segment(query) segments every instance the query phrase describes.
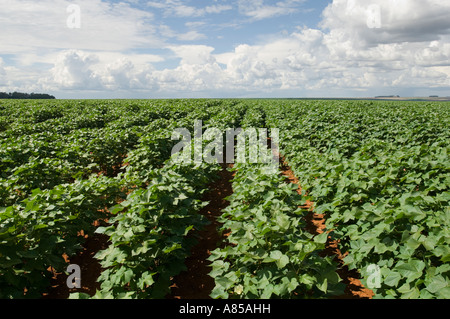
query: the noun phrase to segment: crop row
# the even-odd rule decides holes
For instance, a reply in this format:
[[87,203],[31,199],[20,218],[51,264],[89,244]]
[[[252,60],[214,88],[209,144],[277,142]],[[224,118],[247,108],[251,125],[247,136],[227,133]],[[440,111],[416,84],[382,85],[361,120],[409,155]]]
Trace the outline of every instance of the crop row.
[[343,286],[335,270],[337,266],[330,258],[319,256],[324,249],[327,238],[326,233],[315,237],[305,230],[304,209],[305,200],[296,191],[297,186],[285,182],[284,178],[278,170],[263,164],[236,164],[233,169],[235,175],[233,181],[233,193],[228,199],[230,203],[219,220],[223,223],[220,231],[230,231],[225,248],[215,250],[209,259],[212,263],[212,270],[210,274],[215,280],[215,287],[211,294],[212,298],[245,298],[258,299],[281,298],[312,298],[329,297],[343,292]]
[[[203,131],[209,128],[278,128],[280,132],[280,150],[299,180],[305,197],[298,194],[295,186],[286,183],[278,168],[267,168],[264,164],[242,163],[234,165],[233,194],[229,197],[230,205],[223,211],[221,231],[231,230],[225,247],[211,252],[212,276],[217,284],[210,296],[215,298],[322,298],[342,293],[343,284],[336,272],[338,264],[322,254],[328,236],[339,242],[346,267],[360,271],[364,285],[373,285],[373,269],[378,271],[379,280],[373,288],[376,298],[450,298],[449,167],[449,110],[447,104],[333,101],[229,100],[163,100],[155,101],[0,101],[0,281],[0,298],[36,298],[49,286],[49,266],[61,273],[66,265],[62,255],[74,256],[81,248],[85,239],[77,234],[81,230],[92,236],[95,231],[109,236],[110,246],[96,255],[104,270],[100,276],[101,288],[93,298],[163,298],[169,291],[170,279],[184,269],[183,263],[194,243],[193,230],[205,226],[205,220],[198,213],[203,206],[202,195],[208,184],[216,178],[219,164],[184,165],[171,161],[172,140],[171,135],[175,128],[186,128],[193,134],[195,120],[203,120]],[[315,237],[305,230],[305,212],[301,207],[307,199],[314,200],[314,212],[325,215],[327,232]],[[105,218],[105,209],[114,216],[96,230],[92,222]],[[84,298],[88,296],[79,294],[71,297]]]
[[105,209],[125,200],[127,193],[147,182],[142,175],[159,168],[170,155],[171,144],[170,135],[172,128],[177,125],[176,116],[185,114],[170,108],[170,104],[165,104],[158,108],[147,107],[143,104],[135,105],[110,103],[100,104],[94,101],[86,103],[70,102],[60,102],[54,105],[47,102],[17,101],[12,105],[2,102],[0,152],[0,222],[0,298],[35,298],[42,294],[50,284],[51,268],[56,272],[64,272],[67,266],[62,254],[71,257],[80,251],[85,239],[78,235],[82,229],[85,235],[92,236],[95,229],[92,222],[105,218]]
[[[363,284],[372,286],[376,298],[450,298],[450,231],[449,188],[450,182],[448,154],[449,128],[448,106],[441,104],[429,104],[389,103],[369,104],[345,102],[322,104],[315,103],[298,105],[294,104],[283,104],[281,115],[268,109],[268,122],[275,127],[283,126],[281,151],[299,178],[303,189],[315,203],[315,212],[326,216],[328,230],[332,230],[332,238],[340,241],[341,251],[346,255],[344,262],[351,269],[357,269],[361,274]],[[374,275],[373,270],[377,270],[378,281],[368,282]]]

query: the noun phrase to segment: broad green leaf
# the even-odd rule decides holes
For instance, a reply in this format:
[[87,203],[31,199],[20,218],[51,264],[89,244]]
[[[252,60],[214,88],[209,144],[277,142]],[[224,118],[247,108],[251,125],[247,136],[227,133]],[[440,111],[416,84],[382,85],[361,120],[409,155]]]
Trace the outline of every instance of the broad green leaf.
[[424,268],[425,268],[425,264],[423,261],[417,260],[411,260],[407,263],[405,263],[395,266],[395,270],[402,275],[402,277],[406,278],[408,283],[409,282],[414,281],[422,276]]
[[389,274],[384,278],[383,283],[391,287],[397,287],[399,282],[401,279],[401,274],[395,271],[389,271]]
[[441,290],[449,286],[449,284],[443,276],[439,275],[434,277],[433,276],[431,283],[426,286],[426,289],[430,292],[434,294],[438,293]]
[[317,288],[321,291],[325,293],[327,292],[328,284],[327,278],[323,278],[325,279],[323,281],[316,284]]
[[323,232],[323,233],[318,235],[314,237],[314,242],[321,244],[325,244],[326,243],[328,238],[328,234],[327,232]]

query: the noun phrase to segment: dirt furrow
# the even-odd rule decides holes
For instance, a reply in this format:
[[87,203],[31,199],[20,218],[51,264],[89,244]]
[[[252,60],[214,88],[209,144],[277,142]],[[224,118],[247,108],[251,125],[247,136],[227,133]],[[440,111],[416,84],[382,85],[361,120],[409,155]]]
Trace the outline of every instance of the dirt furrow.
[[[100,263],[94,256],[99,251],[107,248],[109,244],[109,240],[108,236],[100,234],[94,234],[91,236],[85,235],[83,231],[78,234],[85,237],[86,241],[83,246],[83,250],[70,259],[67,255],[63,255],[63,257],[67,263],[67,265],[71,264],[80,265],[82,276],[80,289],[73,288],[73,289],[68,288],[66,281],[69,276],[64,273],[57,273],[52,269],[48,269],[53,272],[53,275],[50,288],[47,293],[43,293],[43,299],[68,299],[71,293],[85,293],[93,296],[101,284],[96,281],[102,270]],[[97,227],[104,221],[97,221],[93,224]]]
[[228,171],[225,164],[220,172],[220,178],[216,181],[209,185],[209,190],[202,199],[210,203],[199,212],[204,215],[211,223],[202,230],[197,231],[198,244],[192,248],[190,257],[187,258],[185,262],[187,269],[177,276],[173,278],[173,284],[171,287],[171,294],[166,298],[171,299],[210,299],[210,294],[215,285],[214,279],[209,276],[210,268],[210,262],[206,259],[210,256],[211,251],[222,246],[228,234],[222,234],[217,231],[220,225],[217,219],[222,213],[222,211],[228,204],[225,198],[232,194],[232,183],[233,173]]

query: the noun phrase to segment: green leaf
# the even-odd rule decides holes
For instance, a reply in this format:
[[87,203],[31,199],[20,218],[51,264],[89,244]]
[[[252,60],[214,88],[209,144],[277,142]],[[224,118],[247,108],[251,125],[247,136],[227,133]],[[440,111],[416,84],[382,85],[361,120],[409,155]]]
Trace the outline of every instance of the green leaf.
[[450,287],[447,287],[443,288],[439,290],[438,289],[437,295],[438,293],[438,298],[441,299],[450,299]]
[[163,251],[165,254],[169,254],[175,250],[183,248],[182,247],[182,245],[178,243],[175,243],[171,246],[166,247]]
[[91,298],[89,294],[85,293],[72,293],[70,294],[68,299],[69,299],[86,300]]
[[409,282],[414,281],[422,276],[424,268],[425,268],[425,264],[423,261],[417,260],[411,260],[407,263],[403,263],[395,267],[395,270],[402,275],[402,277],[406,278],[408,283]]
[[223,287],[224,290],[228,290],[234,283],[234,282],[230,280],[227,276],[220,276],[222,277],[215,278],[216,285]]
[[397,287],[399,282],[401,278],[401,274],[395,271],[389,271],[389,274],[384,278],[383,283],[391,287]]
[[299,282],[302,284],[306,285],[309,290],[316,281],[316,278],[308,274],[302,274],[299,278]]
[[216,285],[209,296],[213,299],[228,299],[229,296],[224,287],[220,285]]
[[267,284],[264,289],[262,295],[261,293],[260,299],[270,299],[270,298],[274,292],[274,288],[273,284]]
[[153,275],[156,273],[144,272],[140,278],[139,277],[138,286],[141,289],[143,289],[154,284]]
[[40,224],[36,226],[35,225],[34,230],[44,229],[49,227],[49,225],[45,224]]
[[444,277],[440,275],[433,277],[431,283],[426,286],[426,289],[430,292],[434,294],[435,294],[441,290],[448,287],[448,283]]
[[289,259],[288,256],[284,255],[282,255],[279,260],[278,259],[276,263],[279,269],[283,268],[289,263]]
[[285,267],[289,262],[289,257],[285,255],[280,251],[279,250],[275,250],[270,253],[269,257],[264,258],[263,261],[264,262],[275,262],[278,268],[280,269]]
[[117,205],[112,207],[108,210],[112,213],[110,214],[116,215],[124,210],[126,208],[122,205]]
[[327,278],[324,278],[323,281],[316,284],[317,288],[321,291],[325,293],[327,292],[328,285],[328,281]]
[[328,236],[327,232],[323,232],[323,233],[318,235],[314,237],[314,242],[321,244],[325,244],[327,242]]
[[416,287],[414,287],[410,290],[402,293],[401,299],[416,299],[420,296],[420,292],[418,288]]
[[188,236],[187,235],[194,227],[194,225],[189,225],[191,226],[186,227],[184,232],[184,236]]

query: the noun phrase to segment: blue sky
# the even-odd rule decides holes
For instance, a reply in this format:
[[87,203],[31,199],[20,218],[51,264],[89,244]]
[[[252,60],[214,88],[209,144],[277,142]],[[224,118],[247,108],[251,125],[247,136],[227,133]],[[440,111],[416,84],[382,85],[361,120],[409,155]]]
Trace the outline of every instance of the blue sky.
[[0,0],[0,91],[46,92],[61,98],[151,98],[206,97],[365,97],[396,94],[407,96],[450,95],[450,2],[438,0],[277,0],[80,0]]

